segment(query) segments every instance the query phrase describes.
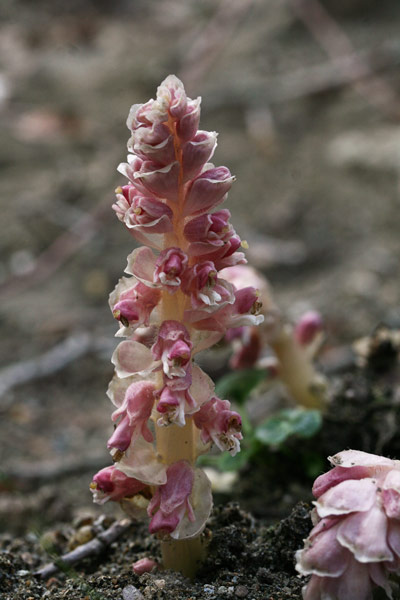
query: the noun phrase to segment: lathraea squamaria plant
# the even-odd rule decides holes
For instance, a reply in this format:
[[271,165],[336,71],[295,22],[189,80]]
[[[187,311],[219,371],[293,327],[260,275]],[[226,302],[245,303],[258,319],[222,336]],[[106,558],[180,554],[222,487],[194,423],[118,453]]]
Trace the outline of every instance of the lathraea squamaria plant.
[[119,324],[118,337],[127,338],[117,346],[112,358],[115,372],[107,393],[115,408],[111,418],[116,428],[107,443],[114,463],[95,474],[91,487],[95,502],[118,501],[130,515],[147,514],[150,519],[149,530],[161,537],[164,566],[191,575],[202,553],[201,533],[212,508],[211,484],[203,471],[196,467],[197,456],[208,451],[212,444],[235,455],[240,450],[241,420],[228,401],[215,396],[213,381],[194,362],[195,355],[219,341],[229,328],[260,324],[262,318],[257,290],[250,286],[239,289],[218,274],[222,269],[247,262],[240,250],[241,241],[230,223],[230,211],[218,207],[226,198],[234,179],[227,167],[215,167],[210,161],[217,144],[217,133],[199,130],[200,99],[189,99],[180,80],[171,74],[159,86],[156,99],[132,106],[127,122],[131,135],[127,162],[119,165],[118,171],[128,179],[127,184],[117,188],[114,209],[119,219],[142,245],[128,256],[126,272],[110,296],[110,307]]

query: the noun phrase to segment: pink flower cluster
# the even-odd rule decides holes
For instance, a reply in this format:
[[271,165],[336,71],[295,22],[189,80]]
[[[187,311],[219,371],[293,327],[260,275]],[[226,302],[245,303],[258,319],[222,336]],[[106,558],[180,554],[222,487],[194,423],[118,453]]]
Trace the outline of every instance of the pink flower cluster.
[[[118,217],[139,242],[147,244],[136,249],[129,255],[126,273],[110,296],[110,308],[120,327],[117,336],[127,338],[118,345],[112,357],[115,373],[107,394],[116,408],[111,418],[117,425],[107,444],[115,464],[99,472],[93,479],[92,488],[95,501],[133,499],[138,494],[150,500],[147,507],[151,532],[161,532],[177,539],[192,537],[200,533],[211,509],[210,484],[203,472],[193,466],[197,455],[206,451],[213,443],[234,455],[240,448],[241,420],[228,401],[216,398],[212,381],[192,360],[196,353],[209,347],[221,338],[228,328],[260,324],[258,292],[251,286],[239,289],[220,275],[221,269],[245,262],[240,239],[229,222],[230,214],[225,208],[210,212],[225,200],[234,178],[226,167],[216,167],[209,161],[217,145],[217,133],[199,130],[200,98],[193,100],[187,97],[181,82],[172,74],[158,87],[156,99],[132,106],[127,123],[131,134],[128,160],[117,169],[128,178],[128,184],[117,188],[114,209]],[[161,431],[167,427],[193,427],[195,443],[193,458],[170,461],[158,446]]]
[[348,450],[339,453],[329,459],[334,468],[316,479],[313,488],[313,494],[317,499],[313,513],[314,527],[305,543],[305,547],[296,554],[297,563],[296,568],[302,575],[313,575],[303,590],[303,600],[371,600],[374,586],[382,586],[389,598],[393,598],[389,575],[400,573],[400,461],[390,459],[358,451]]

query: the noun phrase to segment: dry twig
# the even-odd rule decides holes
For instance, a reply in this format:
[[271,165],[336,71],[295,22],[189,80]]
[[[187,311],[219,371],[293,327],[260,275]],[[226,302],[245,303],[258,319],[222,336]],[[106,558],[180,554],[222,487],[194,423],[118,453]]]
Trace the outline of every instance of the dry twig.
[[359,55],[349,38],[338,24],[317,0],[289,0],[289,4],[296,15],[303,23],[331,59],[336,60],[348,56],[352,57],[351,61],[342,65],[344,76],[353,77],[352,84],[355,90],[363,96],[373,105],[384,111],[391,118],[399,119],[400,115],[400,107],[399,100],[393,90],[384,79],[375,75],[370,64]]
[[98,556],[100,554],[119,537],[129,529],[133,522],[129,519],[123,519],[114,523],[105,531],[97,535],[97,537],[58,558],[53,562],[36,571],[34,575],[41,579],[46,579],[58,572],[59,570],[66,571],[73,565],[88,557]]
[[218,9],[206,25],[195,38],[191,37],[185,56],[185,60],[179,73],[179,77],[185,82],[185,86],[190,89],[198,86],[200,82],[216,61],[231,38],[239,24],[244,18],[246,14],[253,4],[255,0],[222,0],[219,4]]
[[24,361],[18,362],[2,369],[0,372],[0,398],[2,398],[9,390],[18,385],[43,377],[50,375],[60,370],[70,363],[87,353],[91,346],[92,342],[92,337],[87,333],[81,333],[72,335],[43,354],[35,358]]
[[88,472],[94,472],[100,469],[104,464],[105,460],[103,456],[97,456],[91,457],[89,456],[82,460],[77,460],[66,462],[65,459],[61,462],[57,461],[50,462],[46,461],[35,463],[30,462],[18,463],[14,466],[9,467],[4,471],[0,471],[0,488],[13,491],[23,491],[25,492],[35,490],[40,486],[51,483],[52,484],[64,478]]
[[36,260],[33,267],[28,273],[21,275],[14,275],[4,281],[0,286],[0,296],[3,298],[9,298],[31,286],[39,283],[45,280],[61,267],[65,262],[87,243],[92,239],[102,225],[102,220],[110,211],[110,201],[108,197],[104,201],[97,205],[91,213],[84,213],[73,226],[64,232],[51,243],[50,246],[43,251]]

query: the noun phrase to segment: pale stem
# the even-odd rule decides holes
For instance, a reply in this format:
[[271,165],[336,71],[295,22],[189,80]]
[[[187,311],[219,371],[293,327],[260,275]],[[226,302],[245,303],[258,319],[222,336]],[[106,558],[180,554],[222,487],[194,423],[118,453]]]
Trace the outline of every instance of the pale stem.
[[174,570],[178,570],[186,577],[193,579],[199,565],[205,556],[205,540],[201,537],[187,540],[175,540],[171,539],[167,541],[162,541],[161,546],[164,568]]
[[283,327],[279,336],[270,343],[278,359],[281,366],[279,376],[297,403],[307,408],[314,408],[319,409],[323,408],[324,404],[321,394],[314,386],[317,381],[317,375],[310,359],[298,343],[294,338],[291,329],[287,327]]
[[[193,422],[192,418],[186,417],[186,426],[182,427],[173,424],[166,427],[156,426],[156,449],[164,464],[169,465],[180,460],[187,460],[194,467],[197,456],[196,451],[198,436],[198,431]],[[161,548],[164,567],[177,571],[188,577],[193,578],[199,564],[204,557],[204,545],[200,536],[196,538],[185,540],[175,540],[171,538],[161,541]],[[187,244],[183,235],[184,219],[181,215],[185,196],[185,188],[183,182],[183,173],[181,168],[179,179],[179,190],[177,203],[169,203],[174,215],[174,231],[164,236],[164,249],[176,245],[186,252]],[[163,290],[160,306],[160,316],[161,322],[168,320],[184,321],[184,313],[187,297],[178,289],[173,295]],[[174,136],[176,158],[182,166],[182,152],[176,135],[173,121],[170,118],[168,124]],[[162,383],[160,374],[160,387]]]

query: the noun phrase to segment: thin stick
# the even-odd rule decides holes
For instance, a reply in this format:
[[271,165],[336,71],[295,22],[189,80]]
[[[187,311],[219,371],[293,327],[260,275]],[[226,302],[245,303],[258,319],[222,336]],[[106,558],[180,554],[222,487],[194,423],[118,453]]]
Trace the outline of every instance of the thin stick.
[[104,464],[104,456],[100,456],[87,457],[83,460],[56,462],[57,463],[44,461],[32,464],[25,462],[0,471],[1,488],[13,491],[31,491],[37,489],[39,486],[54,482],[72,476],[99,470]]
[[332,60],[347,55],[353,55],[352,71],[358,71],[358,77],[352,84],[355,90],[366,98],[370,103],[386,113],[391,118],[400,119],[400,109],[399,100],[393,90],[384,79],[374,75],[369,64],[359,56],[350,39],[339,25],[317,0],[289,0],[289,4],[296,15],[304,24]]
[[75,224],[75,225],[64,232],[58,237],[41,253],[35,262],[33,269],[25,274],[12,276],[3,282],[0,286],[0,296],[3,298],[9,298],[21,292],[27,288],[44,281],[63,265],[67,260],[92,239],[102,225],[101,219],[110,212],[110,201],[107,197],[102,203],[98,204],[91,213],[84,214]]
[[43,354],[35,358],[13,364],[0,370],[0,398],[4,396],[8,391],[17,385],[23,384],[29,381],[50,375],[60,370],[70,363],[88,352],[92,344],[92,337],[87,333],[73,334]]
[[58,572],[59,570],[66,571],[73,565],[86,558],[99,555],[112,543],[119,537],[128,530],[132,523],[131,519],[123,519],[113,524],[105,531],[97,535],[97,537],[58,558],[53,562],[46,565],[33,574],[40,579],[46,579]]
[[193,40],[193,31],[190,36],[184,62],[179,72],[179,77],[184,81],[187,88],[192,88],[197,87],[203,78],[220,56],[224,48],[232,37],[236,29],[254,3],[254,0],[222,0],[219,4],[218,8],[213,16]]

